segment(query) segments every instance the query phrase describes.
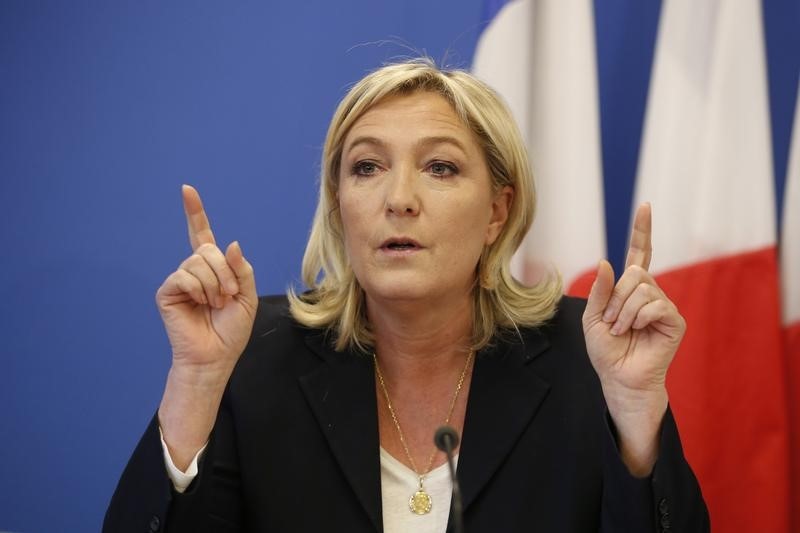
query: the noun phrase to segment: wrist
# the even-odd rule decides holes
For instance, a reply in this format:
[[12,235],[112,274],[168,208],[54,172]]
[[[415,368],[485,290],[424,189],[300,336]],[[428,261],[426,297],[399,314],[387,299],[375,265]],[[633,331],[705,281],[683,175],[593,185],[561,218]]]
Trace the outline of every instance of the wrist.
[[174,360],[167,377],[167,386],[172,385],[181,389],[191,390],[196,389],[205,393],[224,389],[235,367],[235,362],[224,361],[211,363],[182,363]]
[[618,383],[601,381],[601,386],[610,414],[615,418],[646,420],[651,418],[659,421],[665,412],[668,401],[668,395],[666,387],[662,384],[644,388],[631,388],[620,385]]
[[661,426],[668,406],[668,397],[665,387],[660,390],[634,391],[603,387],[610,417],[616,430],[617,444],[621,458],[631,474],[637,477],[645,477],[650,475],[658,457]]
[[188,367],[173,365],[169,372],[165,389],[158,411],[158,418],[164,440],[175,463],[180,468],[184,468],[200,448],[206,444],[214,426],[225,389],[232,370],[221,367],[195,365]]

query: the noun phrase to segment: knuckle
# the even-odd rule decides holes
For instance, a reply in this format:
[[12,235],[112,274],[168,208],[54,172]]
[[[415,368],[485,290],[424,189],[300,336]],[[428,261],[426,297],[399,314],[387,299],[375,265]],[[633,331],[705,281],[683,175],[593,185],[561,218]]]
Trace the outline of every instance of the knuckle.
[[610,302],[619,303],[623,298],[626,291],[624,286],[621,282],[614,287],[611,295]]
[[185,259],[181,265],[181,269],[187,270],[195,268],[205,262],[203,258],[199,254],[195,252]]
[[220,270],[220,274],[224,276],[225,278],[230,279],[235,279],[236,275],[236,271],[234,269],[232,265],[231,265],[227,261],[223,262]]
[[207,256],[215,254],[218,249],[214,244],[207,242],[202,244],[195,249],[195,253],[203,256]]
[[181,272],[176,274],[175,281],[175,285],[181,290],[186,292],[190,292],[199,285],[198,279],[194,276],[187,272]]
[[216,291],[220,290],[219,289],[219,282],[216,276],[212,274],[205,274],[200,280],[201,284],[206,288]]
[[623,306],[618,315],[617,321],[621,321],[623,322],[628,320],[632,317],[631,316],[632,313],[630,307],[626,305],[624,306]]
[[195,278],[200,285],[205,286],[214,283],[216,277],[211,273],[207,267],[200,267],[193,270],[188,271],[187,273],[194,278]]
[[159,288],[157,293],[161,293],[167,290],[172,285],[178,285],[181,279],[186,272],[180,268],[179,268],[167,276]]
[[635,279],[641,279],[641,278],[646,271],[641,265],[637,264],[633,264],[628,267],[627,271],[629,272],[637,278]]

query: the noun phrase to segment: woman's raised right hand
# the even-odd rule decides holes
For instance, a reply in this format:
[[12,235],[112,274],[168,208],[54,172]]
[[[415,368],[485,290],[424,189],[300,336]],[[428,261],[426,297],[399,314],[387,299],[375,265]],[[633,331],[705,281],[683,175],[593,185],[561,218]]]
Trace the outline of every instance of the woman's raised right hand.
[[185,471],[192,459],[207,441],[215,422],[225,387],[236,363],[247,343],[252,330],[258,303],[252,267],[245,259],[237,242],[230,244],[224,254],[217,246],[199,195],[192,186],[184,185],[182,191],[190,241],[194,252],[164,282],[157,292],[156,299],[172,348],[172,363],[158,413],[159,424],[172,461],[181,471]]
[[249,339],[256,313],[258,302],[252,267],[244,257],[238,242],[232,242],[224,253],[218,248],[198,192],[191,186],[183,185],[182,193],[190,240],[193,253],[168,277],[157,291],[156,300],[172,349],[172,370],[187,373],[229,375]]

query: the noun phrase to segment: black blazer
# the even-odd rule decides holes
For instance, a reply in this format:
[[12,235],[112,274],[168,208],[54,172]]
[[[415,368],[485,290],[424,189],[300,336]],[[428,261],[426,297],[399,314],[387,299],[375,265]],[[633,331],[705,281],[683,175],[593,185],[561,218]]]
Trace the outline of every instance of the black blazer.
[[[230,381],[198,475],[184,494],[175,493],[165,471],[156,418],[151,422],[124,472],[105,517],[104,532],[314,532],[319,531],[382,532],[379,442],[372,358],[357,353],[336,353],[323,332],[302,327],[289,317],[285,297],[261,298],[252,337]],[[557,314],[545,327],[507,334],[476,356],[458,464],[466,532],[566,532],[709,531],[708,514],[695,478],[683,456],[675,423],[668,411],[662,427],[659,459],[650,478],[633,479],[620,459],[599,383],[586,353],[581,323],[584,301],[564,297]]]

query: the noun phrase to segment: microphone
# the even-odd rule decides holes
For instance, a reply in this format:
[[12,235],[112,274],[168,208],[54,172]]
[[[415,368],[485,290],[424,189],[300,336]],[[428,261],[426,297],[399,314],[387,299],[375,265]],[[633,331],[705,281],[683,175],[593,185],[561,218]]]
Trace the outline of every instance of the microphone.
[[451,516],[453,520],[453,533],[463,533],[463,517],[462,502],[460,488],[456,474],[453,457],[453,452],[459,443],[459,436],[457,431],[453,428],[449,426],[441,426],[436,431],[434,437],[434,442],[437,448],[446,454],[452,483],[452,511]]

